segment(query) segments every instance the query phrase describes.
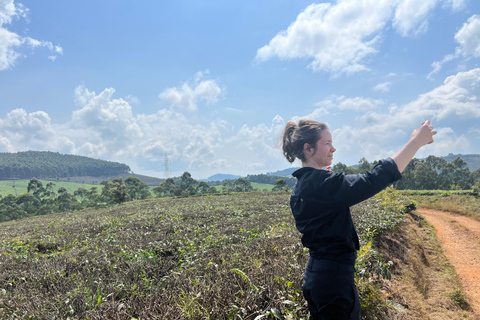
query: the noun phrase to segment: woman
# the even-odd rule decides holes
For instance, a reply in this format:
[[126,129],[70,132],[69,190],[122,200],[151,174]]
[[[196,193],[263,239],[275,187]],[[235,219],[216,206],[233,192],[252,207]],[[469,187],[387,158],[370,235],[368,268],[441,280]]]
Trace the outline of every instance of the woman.
[[360,306],[358,294],[354,281],[354,268],[359,242],[352,220],[349,207],[369,198],[401,178],[401,173],[419,149],[423,146],[433,142],[434,131],[429,121],[424,122],[420,128],[413,131],[411,138],[401,150],[391,157],[380,161],[372,170],[363,174],[346,175],[321,169],[331,165],[335,149],[332,142],[332,136],[326,124],[308,120],[300,120],[298,125],[293,122],[288,122],[282,136],[284,157],[292,164],[297,158],[301,160],[303,166],[292,174],[298,180],[291,194],[290,204],[298,229],[302,234],[302,244],[310,250],[310,257],[305,273],[302,287],[310,312],[310,319],[340,319],[353,320],[360,319]]

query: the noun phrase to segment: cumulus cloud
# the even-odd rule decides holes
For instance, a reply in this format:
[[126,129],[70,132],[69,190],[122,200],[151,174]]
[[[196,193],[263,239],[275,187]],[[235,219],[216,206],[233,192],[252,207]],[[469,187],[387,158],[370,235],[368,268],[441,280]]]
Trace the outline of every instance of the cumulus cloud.
[[466,59],[472,58],[476,58],[480,57],[480,15],[473,15],[465,22],[460,30],[456,33],[454,37],[455,41],[460,45],[456,47],[455,53],[447,54],[441,61],[437,61],[432,63],[433,70],[429,74],[427,78],[431,79],[433,75],[439,72],[444,64],[448,62],[458,58],[462,56]]
[[462,27],[455,35],[455,40],[460,45],[457,49],[458,53],[466,57],[480,57],[480,15],[474,15],[467,20]]
[[[240,174],[260,172],[287,165],[277,144],[286,122],[279,114],[270,121],[244,125],[237,129],[225,120],[203,120],[172,108],[165,108],[151,114],[135,114],[130,104],[124,99],[115,97],[115,90],[109,87],[98,93],[80,85],[75,91],[76,109],[67,123],[53,123],[49,115],[42,111],[28,113],[22,109],[14,109],[0,119],[0,151],[45,150],[64,152],[123,162],[130,164],[138,159],[145,163],[156,164],[160,169],[166,152],[172,163],[172,170],[189,171],[194,174],[209,172],[213,173],[226,172]],[[364,156],[371,161],[392,155],[407,141],[413,129],[419,127],[422,121],[430,118],[439,131],[434,144],[422,149],[421,157],[433,153],[442,154],[446,152],[467,153],[471,147],[468,141],[470,136],[478,137],[478,130],[471,129],[462,133],[452,131],[447,124],[453,119],[480,119],[480,69],[473,69],[448,77],[441,86],[423,94],[410,103],[385,108],[385,101],[361,97],[332,96],[317,103],[313,111],[303,117],[328,123],[332,130],[337,151],[337,157],[350,164]],[[345,112],[356,115],[346,124],[343,119]],[[336,117],[341,118],[342,125],[337,126]],[[300,117],[293,117],[297,123]]]
[[[8,30],[5,26],[12,23],[13,20],[22,18],[26,20],[28,12],[28,8],[26,8],[21,4],[15,4],[13,0],[2,0],[0,3],[0,71],[12,68],[15,64],[18,58],[19,58],[25,55],[19,51],[22,45],[27,45],[32,48],[45,47],[50,51],[59,54],[63,54],[63,49],[59,46],[55,46],[49,41],[38,40],[30,37],[24,37]],[[57,55],[49,55],[48,57],[51,61],[55,61]]]
[[39,111],[28,113],[23,109],[15,109],[7,113],[4,119],[0,119],[0,136],[2,136],[2,142],[0,143],[3,147],[5,151],[12,152],[19,149],[21,150],[35,148],[45,149],[45,145],[53,145],[58,146],[56,139],[55,129],[53,127],[49,115],[43,111]]
[[195,75],[193,85],[185,83],[179,88],[175,87],[164,90],[159,96],[162,100],[169,102],[172,106],[184,111],[194,112],[198,110],[197,103],[203,100],[209,103],[215,103],[222,92],[222,90],[216,81],[210,79],[201,81],[205,74],[200,72]]
[[385,93],[390,91],[391,82],[384,82],[379,84],[378,84],[371,89],[375,92],[380,92]]
[[379,44],[384,36],[383,31],[389,22],[401,36],[417,36],[427,30],[429,17],[436,6],[441,3],[453,10],[458,10],[463,7],[464,0],[425,0],[421,1],[413,0],[367,0],[363,1],[351,0],[340,0],[333,4],[329,3],[311,4],[297,16],[294,22],[285,30],[280,32],[270,40],[268,44],[257,50],[256,61],[263,62],[274,57],[282,59],[306,59],[310,61],[309,67],[315,71],[325,71],[335,76],[345,73],[353,73],[368,70],[368,58],[377,53]]
[[298,15],[295,22],[290,25],[287,30],[276,35],[269,44],[259,49],[255,58],[259,61],[265,61],[274,56],[284,59],[304,58],[313,59],[309,66],[315,71],[324,70],[334,74],[358,72],[367,69],[363,62],[364,58],[377,52],[376,46],[379,40],[379,33],[385,25],[391,13],[391,4],[387,1],[340,1],[335,5],[324,3],[311,5]]
[[[152,114],[134,114],[131,104],[125,99],[115,97],[115,88],[107,88],[98,93],[79,85],[74,92],[76,108],[72,113],[70,121],[53,125],[48,114],[42,111],[28,113],[22,109],[17,109],[8,113],[4,119],[0,118],[0,150],[9,152],[32,149],[57,151],[129,163],[131,159],[143,159],[143,161],[154,163],[163,161],[165,153],[173,161],[181,163],[180,168],[194,170],[209,168],[213,170],[217,165],[223,168],[226,166],[225,157],[218,157],[218,151],[223,145],[224,134],[234,132],[232,127],[226,120],[201,120],[187,116],[173,108],[161,109]],[[209,83],[200,79],[194,88],[199,92],[204,92],[209,101],[214,102],[214,97],[205,93],[204,87]],[[241,162],[236,160],[229,162],[242,169]]]

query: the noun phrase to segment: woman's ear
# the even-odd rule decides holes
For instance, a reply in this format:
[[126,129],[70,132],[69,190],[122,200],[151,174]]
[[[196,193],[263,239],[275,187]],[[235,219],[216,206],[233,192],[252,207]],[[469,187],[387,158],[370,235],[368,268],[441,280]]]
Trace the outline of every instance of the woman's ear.
[[[305,156],[311,157],[315,152],[314,148],[311,145],[307,143],[305,143],[303,147],[303,151]],[[313,148],[313,153],[312,151]]]

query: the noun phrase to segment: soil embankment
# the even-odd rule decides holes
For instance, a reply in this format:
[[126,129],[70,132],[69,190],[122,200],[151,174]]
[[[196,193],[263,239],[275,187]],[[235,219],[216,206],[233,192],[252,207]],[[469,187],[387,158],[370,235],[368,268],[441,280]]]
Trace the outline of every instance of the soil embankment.
[[436,230],[438,239],[441,243],[446,257],[454,268],[459,277],[469,303],[475,313],[480,315],[480,222],[464,216],[434,210],[420,209],[419,211],[425,218]]

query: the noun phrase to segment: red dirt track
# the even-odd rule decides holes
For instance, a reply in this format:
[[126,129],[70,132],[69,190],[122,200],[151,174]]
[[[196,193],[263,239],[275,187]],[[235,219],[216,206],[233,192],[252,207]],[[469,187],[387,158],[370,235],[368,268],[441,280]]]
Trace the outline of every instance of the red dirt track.
[[441,243],[446,257],[451,263],[459,277],[468,301],[475,313],[480,315],[480,222],[467,217],[440,211],[425,209],[420,209],[419,211],[425,218],[436,230],[438,239]]

